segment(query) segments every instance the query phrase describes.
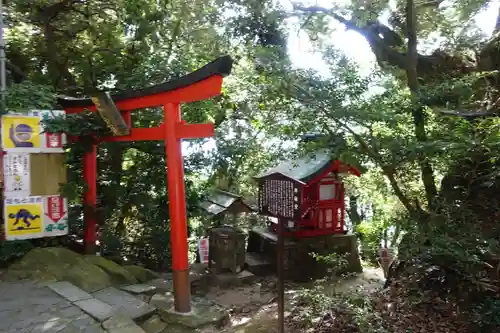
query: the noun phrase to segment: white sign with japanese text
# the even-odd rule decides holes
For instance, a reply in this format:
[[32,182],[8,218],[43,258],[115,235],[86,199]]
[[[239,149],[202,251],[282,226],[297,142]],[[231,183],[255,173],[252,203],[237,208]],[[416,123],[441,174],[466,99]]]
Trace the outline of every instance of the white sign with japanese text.
[[30,155],[26,153],[5,153],[3,157],[4,187],[4,197],[21,197],[30,196],[31,192],[30,177]]

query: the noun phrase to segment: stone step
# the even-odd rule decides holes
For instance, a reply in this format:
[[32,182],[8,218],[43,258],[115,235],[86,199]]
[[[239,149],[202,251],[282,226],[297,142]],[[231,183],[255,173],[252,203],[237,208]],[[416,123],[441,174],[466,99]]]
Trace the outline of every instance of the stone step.
[[247,267],[248,271],[256,275],[264,275],[269,274],[272,268],[271,263],[267,260],[260,254],[255,252],[247,252],[245,256],[245,263]]
[[154,307],[126,292],[113,287],[109,287],[98,291],[91,294],[93,297],[98,300],[109,305],[114,311],[114,313],[123,315],[129,317],[134,320],[144,317],[151,314],[155,311]]
[[[90,294],[70,283],[65,281],[61,281],[47,285],[48,288],[74,305],[101,323],[102,327],[109,333],[147,333],[133,321],[133,320],[155,312],[155,308],[126,292],[111,287]],[[132,291],[140,290],[141,285],[137,285],[134,289],[132,285]],[[146,287],[152,288],[149,286],[141,286]]]
[[142,294],[153,295],[155,292],[157,288],[156,286],[148,284],[134,284],[132,285],[128,285],[120,287],[122,290],[135,295]]
[[120,314],[118,314],[113,316],[104,322],[102,323],[102,327],[107,330],[108,333],[147,333],[130,318]]
[[252,283],[255,279],[255,275],[249,271],[244,270],[237,274],[230,273],[220,274],[213,274],[213,279],[216,284],[220,287],[230,287],[247,284]]
[[90,294],[69,282],[63,281],[52,283],[47,286],[47,287],[59,295],[71,302],[75,302],[89,299],[94,298]]

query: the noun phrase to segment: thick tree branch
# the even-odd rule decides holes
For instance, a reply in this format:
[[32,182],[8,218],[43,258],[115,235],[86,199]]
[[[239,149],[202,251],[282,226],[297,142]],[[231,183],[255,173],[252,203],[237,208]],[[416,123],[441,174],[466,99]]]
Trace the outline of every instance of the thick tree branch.
[[406,57],[404,53],[401,53],[391,48],[392,47],[402,45],[402,40],[399,35],[386,26],[378,22],[371,21],[364,27],[358,26],[354,20],[349,20],[338,14],[333,10],[317,6],[312,6],[306,7],[298,4],[294,4],[294,10],[305,13],[325,13],[344,25],[346,29],[356,31],[366,38],[375,54],[379,62],[387,62],[392,65],[404,69],[406,66]]
[[[359,26],[356,21],[347,19],[335,12],[335,10],[317,6],[305,6],[291,2],[294,6],[294,15],[298,13],[325,13],[344,25],[346,29],[356,31],[366,39],[375,55],[378,63],[382,67],[386,65],[394,66],[406,71],[407,66],[407,53],[398,49],[404,45],[402,37],[396,32],[387,26],[377,21],[368,21],[365,26]],[[460,57],[449,55],[437,49],[432,55],[422,55],[417,53],[417,70],[420,79],[426,80],[430,80],[438,78],[444,73],[450,74],[457,73],[463,74],[472,72],[476,70],[475,66],[465,63]]]
[[11,62],[7,60],[6,63],[6,67],[10,72],[14,82],[16,83],[20,83],[25,80],[27,76],[22,70],[22,69],[17,66]]

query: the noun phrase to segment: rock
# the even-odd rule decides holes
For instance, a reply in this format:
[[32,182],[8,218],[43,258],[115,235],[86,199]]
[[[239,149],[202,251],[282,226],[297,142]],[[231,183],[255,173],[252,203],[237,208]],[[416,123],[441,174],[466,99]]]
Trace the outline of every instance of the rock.
[[140,300],[141,300],[146,303],[149,303],[152,297],[152,296],[145,294],[139,294],[134,296],[139,299]]
[[113,283],[111,277],[100,267],[91,263],[81,255],[64,248],[54,247],[38,248],[32,250],[17,262],[11,265],[3,277],[4,280],[13,281],[24,279],[29,279],[47,282],[63,281],[67,281],[88,292],[90,292],[110,286]]
[[154,279],[159,278],[159,274],[153,271],[143,267],[135,265],[126,265],[122,267],[124,268],[131,274],[135,277],[137,281],[141,283],[149,281]]
[[170,279],[163,278],[159,278],[148,282],[149,285],[156,287],[158,291],[164,292],[168,292],[173,290],[173,281]]
[[158,301],[155,305],[158,309],[158,314],[165,323],[174,325],[175,326],[180,326],[191,329],[200,329],[212,325],[218,327],[222,327],[229,318],[229,313],[224,309],[214,303],[202,299],[196,298],[192,298],[192,311],[188,314],[179,314],[174,311],[172,305],[169,305],[168,298],[167,296],[166,307],[158,306],[162,303]]
[[131,319],[129,317],[119,314],[113,316],[104,322],[103,322],[102,326],[110,333],[147,333]]
[[102,327],[107,330],[115,329],[133,325],[136,323],[130,318],[121,314],[116,314],[111,317],[107,320],[102,323]]
[[138,282],[134,275],[129,272],[128,270],[114,262],[105,258],[101,256],[88,255],[84,257],[88,262],[99,267],[107,273],[111,278],[113,284],[134,284]]
[[190,333],[197,332],[190,328],[177,325],[168,325],[166,329],[161,332],[162,333]]
[[163,294],[157,294],[153,295],[149,303],[151,305],[157,308],[159,308],[167,310],[172,309],[174,305],[174,297],[172,293],[171,292],[167,292]]
[[153,315],[153,316],[140,325],[145,332],[148,333],[160,333],[164,331],[167,326],[167,324],[163,322],[159,316],[155,315]]
[[152,294],[157,288],[154,286],[146,284],[134,284],[132,285],[122,286],[121,289],[130,293],[135,294]]
[[208,264],[198,263],[194,263],[190,265],[190,273],[201,274],[199,275],[204,274],[206,273],[208,268]]

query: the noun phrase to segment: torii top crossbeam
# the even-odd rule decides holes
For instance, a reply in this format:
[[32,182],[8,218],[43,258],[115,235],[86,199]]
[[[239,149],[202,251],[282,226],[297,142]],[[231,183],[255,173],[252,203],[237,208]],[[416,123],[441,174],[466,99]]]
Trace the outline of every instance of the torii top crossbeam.
[[[233,62],[230,56],[224,56],[215,60],[195,71],[179,78],[158,85],[136,90],[129,90],[112,94],[111,97],[121,111],[128,111],[141,108],[160,106],[164,105],[166,99],[172,103],[187,103],[210,98],[219,95],[222,83],[222,78],[230,74]],[[77,113],[85,110],[96,111],[95,106],[90,98],[83,98],[61,97],[58,100],[59,104],[65,109],[67,113]]]
[[[96,176],[97,172],[96,161],[97,143],[105,141],[129,141],[152,140],[166,141],[166,161],[171,229],[170,233],[174,284],[175,310],[185,313],[191,312],[186,213],[183,161],[181,150],[181,139],[209,137],[214,135],[214,129],[213,124],[188,124],[180,118],[180,104],[207,99],[220,94],[224,77],[230,74],[232,67],[232,59],[228,56],[224,56],[187,75],[165,83],[142,89],[125,91],[105,96],[104,100],[99,99],[103,96],[91,98],[81,98],[59,97],[58,102],[67,114],[78,113],[86,111],[105,113],[109,112],[114,113],[111,118],[117,119],[127,125],[125,135],[107,137],[95,142],[91,151],[85,153],[83,173],[88,186],[84,198],[84,205],[95,208],[97,195]],[[132,128],[130,112],[138,109],[163,106],[164,110],[164,121],[160,126],[151,128]],[[91,212],[85,214],[85,232],[84,239],[86,251],[95,253],[96,231],[96,222]],[[98,107],[93,103],[96,99]],[[102,110],[103,105],[108,109]]]

